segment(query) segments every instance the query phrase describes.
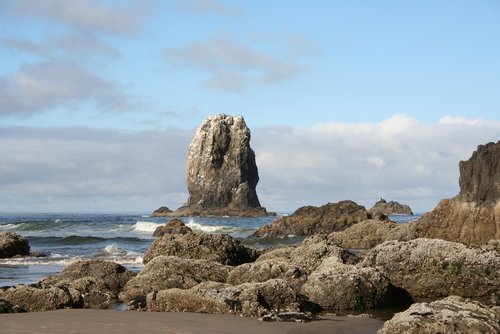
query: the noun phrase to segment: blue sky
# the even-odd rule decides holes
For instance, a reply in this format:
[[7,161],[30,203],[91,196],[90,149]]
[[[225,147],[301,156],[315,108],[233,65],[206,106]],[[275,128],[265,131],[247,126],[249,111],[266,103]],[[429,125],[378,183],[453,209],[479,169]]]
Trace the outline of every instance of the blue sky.
[[[500,140],[500,2],[494,0],[464,1],[256,1],[188,0],[182,1],[0,0],[0,147],[5,157],[0,173],[0,211],[45,211],[151,209],[164,204],[175,207],[187,198],[183,177],[187,146],[196,126],[206,117],[215,113],[242,114],[253,132],[254,147],[261,170],[261,202],[272,210],[290,211],[300,206],[350,198],[368,206],[380,196],[408,202],[420,211],[432,209],[439,199],[457,194],[458,160],[467,159],[479,143]],[[64,154],[71,155],[74,141],[82,166],[64,166]],[[105,160],[91,173],[82,169],[98,158]],[[131,143],[129,135],[143,143],[142,147]],[[131,170],[124,168],[125,163],[139,164]],[[117,147],[116,155],[104,153]],[[44,160],[49,155],[57,165]],[[388,178],[388,173],[405,179]]]

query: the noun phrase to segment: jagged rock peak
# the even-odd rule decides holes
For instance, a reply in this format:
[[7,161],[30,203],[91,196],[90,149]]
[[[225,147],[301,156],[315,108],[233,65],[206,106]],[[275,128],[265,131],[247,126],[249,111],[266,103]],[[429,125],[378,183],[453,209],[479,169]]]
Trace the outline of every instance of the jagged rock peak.
[[500,198],[500,140],[496,143],[491,142],[484,145],[479,145],[477,149],[467,161],[460,161],[459,165],[460,173],[459,183],[460,187],[459,197],[467,201],[479,204],[484,203],[496,203]]
[[388,202],[384,199],[380,198],[369,211],[372,212],[380,212],[387,215],[392,214],[396,214],[413,215],[413,213],[411,209],[408,205],[402,204],[396,201],[392,201],[392,200]]
[[265,209],[261,208],[256,189],[259,179],[257,166],[255,160],[255,154],[250,145],[250,130],[247,126],[242,116],[234,116],[219,114],[207,118],[197,129],[189,148],[187,167],[187,183],[190,196],[186,206],[177,211],[188,214],[201,214],[205,213],[212,214],[237,214],[255,210],[265,213]]

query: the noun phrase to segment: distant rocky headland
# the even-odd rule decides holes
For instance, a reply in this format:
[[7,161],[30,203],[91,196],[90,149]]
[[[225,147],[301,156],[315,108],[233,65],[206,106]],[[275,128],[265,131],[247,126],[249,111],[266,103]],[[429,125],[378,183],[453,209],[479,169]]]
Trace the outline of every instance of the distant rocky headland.
[[232,116],[221,114],[209,117],[198,127],[189,148],[186,173],[189,198],[185,205],[174,211],[162,207],[154,212],[152,216],[259,216],[268,215],[266,209],[261,206],[257,195],[256,188],[259,178],[254,152],[250,146],[250,130],[247,126],[242,116]]

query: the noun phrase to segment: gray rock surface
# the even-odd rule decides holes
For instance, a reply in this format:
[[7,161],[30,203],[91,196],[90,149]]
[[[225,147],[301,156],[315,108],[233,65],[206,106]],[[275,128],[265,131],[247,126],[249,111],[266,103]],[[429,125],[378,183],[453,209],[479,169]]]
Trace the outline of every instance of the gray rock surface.
[[151,215],[151,217],[159,217],[170,216],[173,212],[172,210],[165,206],[162,206],[154,211]]
[[230,116],[222,114],[208,117],[197,129],[194,137],[189,147],[187,167],[187,184],[190,197],[186,205],[175,211],[174,215],[221,215],[244,216],[260,216],[268,214],[261,206],[256,191],[256,187],[259,180],[258,171],[255,159],[255,154],[250,145],[250,131],[242,116]]
[[134,300],[133,305],[143,309],[146,295],[151,292],[174,288],[187,289],[206,281],[225,282],[232,268],[213,261],[188,259],[180,258],[176,256],[157,256],[150,261],[140,272],[137,276],[128,281],[123,291],[120,296],[125,302],[130,303]]
[[27,239],[23,237],[16,233],[10,232],[0,232],[0,258],[10,258],[16,256],[25,256],[29,255],[30,251],[30,247]]
[[310,275],[305,283],[302,287],[301,294],[307,297],[310,302],[319,305],[321,309],[330,311],[341,310],[356,310],[369,309],[392,306],[402,303],[409,303],[411,300],[407,294],[393,286],[385,274],[378,269],[357,267],[353,265],[347,265],[340,262],[335,256],[331,258],[326,258],[320,266]]
[[164,290],[148,294],[147,299],[147,304],[150,311],[177,311],[185,312],[224,313],[238,314],[249,317],[260,317],[271,312],[294,312],[298,310],[299,304],[299,299],[295,291],[286,281],[279,279],[273,279],[265,282],[257,283],[246,283],[235,286],[231,286],[220,283],[216,284],[209,282],[201,284],[188,290],[174,289]]
[[392,200],[388,202],[384,199],[381,198],[380,200],[375,203],[373,207],[368,210],[368,211],[373,212],[380,212],[386,215],[392,214],[413,215],[413,213],[411,209],[408,205],[402,204],[396,201],[392,201]]
[[41,288],[23,285],[19,285],[0,292],[0,299],[6,300],[14,307],[30,312],[46,311],[71,307],[76,308],[80,308],[84,305],[80,294],[77,290],[58,287],[49,287]]
[[40,285],[45,286],[51,286],[64,283],[64,284],[68,284],[73,281],[86,277],[90,277],[102,280],[107,287],[112,291],[118,294],[121,290],[130,279],[136,275],[135,273],[116,263],[102,260],[86,260],[84,261],[76,261],[65,268],[57,275],[46,278],[40,281]]
[[371,218],[371,216],[364,207],[359,205],[352,201],[347,200],[335,203],[329,203],[320,207],[309,206],[301,207],[288,217],[281,217],[269,225],[261,226],[252,236],[259,237],[271,237],[292,235],[301,236],[308,236],[316,234],[325,234],[337,231],[341,231],[357,223]]
[[375,247],[367,252],[361,266],[377,268],[384,272],[393,284],[408,291],[415,301],[425,301],[438,299],[451,295],[457,295],[474,299],[487,304],[498,304],[500,300],[500,255],[497,251],[468,247],[463,244],[437,239],[425,239],[421,238],[406,242],[394,241],[388,241]]
[[252,262],[258,257],[257,251],[243,245],[240,241],[235,239],[228,235],[211,234],[201,233],[189,233],[185,234],[165,234],[163,237],[155,239],[150,247],[145,253],[142,259],[145,265],[155,257],[161,255],[169,255],[192,259],[203,259],[217,262],[229,265],[238,265],[243,263]]
[[469,300],[456,296],[450,296],[446,298],[429,303],[420,303],[414,304],[407,310],[397,314],[390,320],[386,322],[377,334],[419,333],[424,334],[447,333],[467,334],[474,333],[495,334],[500,333],[500,319],[494,310],[474,301]]

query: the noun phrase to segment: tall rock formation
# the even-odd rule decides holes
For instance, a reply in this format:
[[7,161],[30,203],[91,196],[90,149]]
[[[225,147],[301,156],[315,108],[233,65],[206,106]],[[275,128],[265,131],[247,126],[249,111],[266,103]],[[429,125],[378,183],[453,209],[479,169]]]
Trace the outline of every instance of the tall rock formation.
[[428,213],[409,225],[408,238],[424,237],[429,238],[437,238],[469,244],[484,244],[493,239],[500,239],[500,141],[496,143],[489,143],[485,145],[479,145],[477,149],[468,160],[459,162],[460,174],[459,182],[460,186],[460,193],[452,199],[446,199],[441,201],[432,212]]
[[251,216],[267,215],[266,210],[261,207],[256,191],[256,187],[259,180],[258,171],[255,159],[255,154],[250,145],[250,131],[242,116],[230,116],[222,114],[208,117],[198,128],[189,148],[187,167],[187,184],[190,197],[186,205],[175,211],[172,215],[218,215]]

